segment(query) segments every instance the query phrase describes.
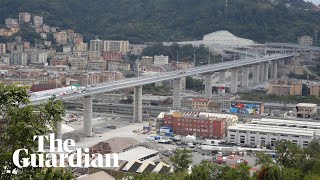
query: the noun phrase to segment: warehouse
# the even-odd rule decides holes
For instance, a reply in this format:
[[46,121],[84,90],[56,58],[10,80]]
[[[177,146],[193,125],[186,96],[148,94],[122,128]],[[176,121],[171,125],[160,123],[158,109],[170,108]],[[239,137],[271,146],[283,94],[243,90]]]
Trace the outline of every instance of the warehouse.
[[274,147],[276,141],[281,140],[286,140],[290,141],[294,144],[305,147],[313,140],[319,140],[320,134],[320,130],[316,129],[312,129],[292,127],[278,126],[271,125],[249,124],[236,124],[238,125],[228,127],[227,142],[234,143],[246,145],[260,145],[264,146],[269,144],[272,147]]

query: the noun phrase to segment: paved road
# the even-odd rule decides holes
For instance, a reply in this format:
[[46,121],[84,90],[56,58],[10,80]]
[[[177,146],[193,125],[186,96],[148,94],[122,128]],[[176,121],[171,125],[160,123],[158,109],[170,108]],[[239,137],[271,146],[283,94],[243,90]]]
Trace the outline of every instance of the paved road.
[[[232,68],[244,66],[258,63],[262,62],[266,62],[283,58],[293,57],[293,54],[287,54],[285,55],[274,55],[266,56],[262,58],[240,60],[236,61],[232,61],[197,67],[186,69],[182,71],[177,71],[165,72],[157,75],[151,76],[140,77],[127,79],[106,83],[100,84],[94,87],[92,87],[84,92],[80,93],[70,94],[63,96],[58,97],[58,99],[65,100],[71,99],[78,98],[91,95],[100,94],[107,92],[128,88],[141,85],[150,84],[155,82],[159,82],[188,76],[192,76],[197,74],[201,74],[218,71],[225,70]],[[46,102],[50,97],[49,95],[48,97],[34,98],[30,100],[32,105],[37,105]]]

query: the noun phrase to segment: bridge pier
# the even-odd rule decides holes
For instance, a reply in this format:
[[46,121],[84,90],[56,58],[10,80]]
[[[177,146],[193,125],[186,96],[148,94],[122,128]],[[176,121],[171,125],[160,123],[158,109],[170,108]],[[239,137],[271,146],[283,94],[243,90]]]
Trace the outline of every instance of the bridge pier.
[[84,96],[83,101],[83,123],[84,135],[85,137],[89,137],[92,136],[92,96]]
[[224,85],[225,83],[225,72],[227,71],[219,71],[219,83],[220,85]]
[[177,78],[173,80],[173,109],[180,109],[181,107],[181,97],[182,83],[181,78]]
[[253,80],[253,84],[258,84],[259,82],[259,78],[260,74],[259,71],[260,67],[259,69],[259,64],[254,64],[253,67],[253,72],[252,76]]
[[249,67],[247,66],[243,66],[242,69],[242,81],[241,85],[242,83],[242,87],[248,87],[249,83]]
[[277,77],[278,70],[278,66],[277,61],[273,61],[271,65],[271,77],[272,79],[276,79]]
[[61,139],[62,141],[62,124],[60,120],[58,123],[57,121],[55,125],[56,127],[56,131],[55,138],[57,139]]
[[265,68],[264,71],[265,75],[264,73],[264,80],[267,81],[268,81],[269,69],[269,63],[267,62],[268,63],[263,63],[265,64],[264,67]]
[[279,59],[279,66],[284,66],[285,62],[284,63],[284,59]]
[[231,70],[231,87],[230,91],[232,94],[236,94],[237,93],[237,89],[238,73],[238,69],[235,68]]
[[264,63],[260,63],[260,76],[259,80],[260,82],[265,80],[265,64]]
[[135,86],[134,89],[134,109],[133,122],[139,123],[142,122],[142,86]]
[[212,74],[210,73],[206,73],[208,74],[204,74],[205,90],[205,98],[209,99],[212,98]]

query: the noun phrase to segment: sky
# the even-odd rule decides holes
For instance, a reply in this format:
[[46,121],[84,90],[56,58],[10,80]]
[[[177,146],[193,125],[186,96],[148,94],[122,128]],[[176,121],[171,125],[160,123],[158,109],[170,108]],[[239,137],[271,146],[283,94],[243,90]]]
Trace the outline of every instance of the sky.
[[320,0],[306,0],[304,1],[313,2],[315,4],[319,5],[320,4]]

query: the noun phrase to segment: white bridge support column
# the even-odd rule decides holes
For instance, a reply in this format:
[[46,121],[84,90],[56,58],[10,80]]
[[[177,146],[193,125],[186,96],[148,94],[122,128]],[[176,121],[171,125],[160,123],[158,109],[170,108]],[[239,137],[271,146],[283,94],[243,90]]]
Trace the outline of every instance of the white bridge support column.
[[58,123],[57,121],[55,125],[56,127],[56,131],[55,138],[57,139],[61,139],[62,141],[62,124],[60,120]]
[[269,63],[267,62],[268,63],[264,63],[264,80],[267,81],[268,81],[269,69]]
[[133,122],[139,123],[142,122],[142,86],[135,86],[134,89],[134,111]]
[[284,59],[279,59],[279,66],[284,66],[285,62]]
[[264,63],[260,63],[260,70],[259,81],[264,81],[265,79],[265,64]]
[[249,83],[249,67],[247,66],[243,66],[242,69],[242,81],[241,85],[242,83],[242,87],[248,87]]
[[273,61],[271,67],[271,78],[273,79],[277,79],[278,69],[278,65],[277,61]]
[[220,71],[219,74],[219,83],[220,85],[224,85],[225,83],[225,75],[226,71]]
[[238,73],[238,69],[235,68],[231,70],[231,87],[230,91],[232,94],[236,94],[237,93],[237,89]]
[[173,80],[173,109],[180,109],[181,107],[181,97],[182,83],[181,78],[177,78]]
[[253,84],[258,84],[259,82],[259,75],[260,77],[259,68],[259,64],[254,64],[253,67],[253,72],[252,76],[253,80]]
[[210,73],[206,73],[208,74],[204,74],[205,90],[205,98],[209,99],[212,98],[212,74]]
[[92,136],[92,96],[84,96],[83,101],[83,123],[84,135],[85,137],[89,137]]

